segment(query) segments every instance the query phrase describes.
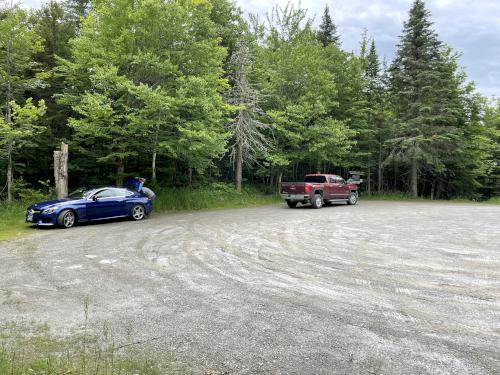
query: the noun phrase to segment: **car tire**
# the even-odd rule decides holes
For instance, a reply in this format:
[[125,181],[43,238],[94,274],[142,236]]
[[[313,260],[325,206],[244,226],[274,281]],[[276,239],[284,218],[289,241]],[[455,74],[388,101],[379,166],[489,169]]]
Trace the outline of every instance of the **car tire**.
[[356,205],[357,201],[358,198],[356,193],[355,192],[351,192],[348,198],[347,203],[349,205]]
[[57,222],[58,226],[65,229],[73,227],[77,222],[77,218],[75,212],[71,210],[67,209],[60,212],[57,218]]
[[318,209],[322,207],[323,203],[323,199],[322,195],[318,194],[316,194],[313,198],[311,204],[314,209]]
[[288,200],[286,202],[289,208],[296,208],[296,207],[298,203],[299,202],[295,202]]
[[131,216],[132,220],[137,221],[143,220],[146,216],[146,214],[144,206],[140,204],[136,204],[132,207],[131,212]]

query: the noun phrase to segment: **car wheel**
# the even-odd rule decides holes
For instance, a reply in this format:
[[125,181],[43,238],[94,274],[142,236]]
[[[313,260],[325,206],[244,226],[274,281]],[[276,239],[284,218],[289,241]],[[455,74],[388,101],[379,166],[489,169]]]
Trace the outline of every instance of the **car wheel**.
[[347,202],[350,205],[355,205],[357,202],[357,194],[355,192],[351,192],[351,194],[350,194],[348,199]]
[[57,222],[59,227],[65,228],[69,228],[73,227],[76,223],[77,222],[76,215],[73,211],[68,209],[69,210],[64,210],[58,215]]
[[316,194],[313,199],[311,203],[313,208],[318,209],[322,207],[323,203],[323,199],[322,195],[318,194]]
[[146,214],[145,215],[145,211],[144,206],[137,204],[133,206],[131,212],[131,216],[133,220],[138,221],[143,220]]
[[294,201],[287,200],[286,202],[289,208],[295,208],[297,206],[298,202],[292,202]]

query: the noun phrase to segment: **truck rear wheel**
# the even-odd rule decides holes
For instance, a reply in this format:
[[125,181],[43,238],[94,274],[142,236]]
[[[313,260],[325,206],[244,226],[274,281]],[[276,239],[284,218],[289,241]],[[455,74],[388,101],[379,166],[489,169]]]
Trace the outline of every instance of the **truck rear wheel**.
[[289,208],[295,208],[297,206],[298,202],[294,202],[294,201],[287,200],[286,202]]
[[313,198],[311,202],[312,206],[314,209],[318,209],[322,207],[323,203],[323,199],[322,195],[318,194],[316,194]]

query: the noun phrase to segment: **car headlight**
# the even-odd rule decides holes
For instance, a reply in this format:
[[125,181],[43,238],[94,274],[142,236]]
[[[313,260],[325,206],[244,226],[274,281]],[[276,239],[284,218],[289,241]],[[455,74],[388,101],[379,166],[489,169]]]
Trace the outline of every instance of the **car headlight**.
[[57,207],[50,207],[46,209],[41,212],[43,214],[49,214],[54,213],[57,209]]

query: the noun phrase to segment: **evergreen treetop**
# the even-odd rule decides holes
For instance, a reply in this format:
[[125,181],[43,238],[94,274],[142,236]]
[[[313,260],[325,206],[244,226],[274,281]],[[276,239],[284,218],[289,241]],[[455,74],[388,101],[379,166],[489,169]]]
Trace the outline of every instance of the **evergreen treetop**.
[[338,34],[337,27],[332,18],[330,14],[328,6],[326,6],[322,17],[322,21],[320,25],[318,30],[317,35],[318,40],[322,43],[324,47],[331,45],[333,45],[339,48],[341,43],[340,41],[340,37]]

